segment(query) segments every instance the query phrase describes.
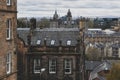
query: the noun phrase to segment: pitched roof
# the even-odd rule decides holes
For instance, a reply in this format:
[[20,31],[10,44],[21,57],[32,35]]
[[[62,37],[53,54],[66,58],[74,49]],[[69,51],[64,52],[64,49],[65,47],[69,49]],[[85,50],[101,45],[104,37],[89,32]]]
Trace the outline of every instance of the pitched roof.
[[92,70],[103,62],[99,61],[85,61],[86,69],[87,70]]
[[[44,43],[45,38],[46,40],[46,45],[49,46],[51,45],[51,41],[54,40],[55,42],[54,46],[58,46],[59,45],[59,41],[63,42],[62,43],[62,46],[67,46],[67,42],[68,40],[71,41],[70,47],[71,46],[76,46],[77,42],[77,41],[79,38],[79,29],[77,28],[48,28],[40,29],[38,28],[34,30],[31,38],[31,45],[36,46],[37,45],[37,41],[40,40],[40,45],[42,46]],[[27,37],[29,33],[30,29],[28,28],[18,28],[17,31],[18,34],[21,39],[23,39],[23,41],[24,41],[26,45],[28,45],[27,42]]]
[[111,63],[106,61],[104,62],[103,63],[99,65],[95,68],[94,69],[90,74],[89,80],[94,80],[92,79],[99,78],[100,80],[104,80],[106,79],[102,76],[98,75],[98,72],[105,70],[110,70],[111,68]]

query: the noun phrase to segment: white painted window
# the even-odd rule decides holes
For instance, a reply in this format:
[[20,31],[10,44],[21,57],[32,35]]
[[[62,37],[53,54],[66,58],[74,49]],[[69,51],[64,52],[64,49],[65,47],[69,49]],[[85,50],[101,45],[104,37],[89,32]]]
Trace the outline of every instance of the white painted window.
[[54,45],[55,44],[55,40],[51,40],[51,45]]
[[6,0],[7,5],[10,6],[11,4],[11,0]]
[[65,74],[71,74],[72,68],[72,60],[70,59],[65,59],[64,63],[65,65]]
[[54,74],[56,73],[56,59],[50,59],[49,62],[49,73]]
[[67,45],[71,45],[71,41],[69,39],[67,42]]
[[37,43],[35,44],[40,45],[41,41],[42,40],[37,40]]
[[34,59],[34,63],[33,67],[34,69],[34,73],[40,73],[41,71],[40,59]]
[[6,39],[9,40],[10,40],[11,36],[11,22],[12,24],[11,19],[7,19],[6,26],[7,24],[6,35]]
[[11,73],[12,65],[12,57],[11,53],[8,53],[6,56],[6,73],[9,74]]

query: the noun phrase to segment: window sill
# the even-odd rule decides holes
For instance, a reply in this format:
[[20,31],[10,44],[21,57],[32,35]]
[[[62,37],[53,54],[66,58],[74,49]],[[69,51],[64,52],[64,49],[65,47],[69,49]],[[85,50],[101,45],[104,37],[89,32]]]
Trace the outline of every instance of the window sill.
[[6,73],[6,74],[10,74],[12,72],[9,71],[7,72]]
[[64,73],[67,74],[72,74],[70,73]]
[[56,72],[49,72],[49,74],[56,74]]
[[40,74],[40,72],[34,72],[34,74]]
[[11,41],[13,39],[10,38],[6,38],[7,41]]
[[7,4],[8,7],[13,6],[11,4]]

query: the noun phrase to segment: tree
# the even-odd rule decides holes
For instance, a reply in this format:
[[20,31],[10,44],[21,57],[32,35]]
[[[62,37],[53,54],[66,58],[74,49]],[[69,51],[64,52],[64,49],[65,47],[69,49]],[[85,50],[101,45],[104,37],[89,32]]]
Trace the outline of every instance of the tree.
[[41,19],[37,21],[37,26],[40,28],[48,28],[50,24],[50,20],[44,17],[42,18]]
[[25,22],[21,20],[17,20],[17,27],[20,28],[26,27],[26,23]]
[[17,27],[20,28],[29,28],[30,27],[30,23],[28,19],[26,18],[18,18],[17,21]]
[[107,76],[107,80],[120,80],[120,64],[116,63],[115,65],[114,63],[109,74],[105,75]]
[[100,53],[99,49],[98,49],[94,47],[89,47],[86,51],[86,59],[89,60],[99,60],[100,58],[101,53]]

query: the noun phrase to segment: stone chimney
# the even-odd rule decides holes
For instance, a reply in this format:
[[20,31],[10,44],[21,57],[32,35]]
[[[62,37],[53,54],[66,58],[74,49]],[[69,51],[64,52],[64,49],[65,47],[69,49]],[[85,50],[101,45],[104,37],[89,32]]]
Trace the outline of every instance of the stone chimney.
[[31,18],[30,21],[30,29],[32,30],[36,29],[36,19],[35,18]]
[[31,44],[31,36],[30,33],[27,37],[27,43],[29,47]]

